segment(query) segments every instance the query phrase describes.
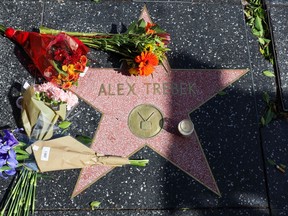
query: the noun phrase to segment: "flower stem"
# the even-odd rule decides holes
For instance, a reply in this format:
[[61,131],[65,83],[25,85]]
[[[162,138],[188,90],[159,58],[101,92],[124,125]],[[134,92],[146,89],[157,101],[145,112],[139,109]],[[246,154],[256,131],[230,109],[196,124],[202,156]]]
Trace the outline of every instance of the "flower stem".
[[35,201],[36,195],[37,181],[38,175],[37,177],[37,172],[35,172],[33,176],[34,176],[34,185],[33,189],[32,204],[32,208],[31,213],[34,214],[35,208]]
[[27,215],[27,216],[34,212],[35,208],[35,201],[36,189],[37,183],[36,185],[37,177],[37,172],[23,168],[17,177],[16,182],[9,194],[5,203],[4,207],[0,213],[1,216],[5,215],[6,210],[7,212],[7,216],[23,216]]
[[0,24],[0,32],[3,36],[4,35],[6,28],[5,26]]
[[12,190],[11,192],[10,190],[10,192],[3,208],[0,214],[2,216],[3,216],[6,210],[6,209],[9,205],[11,198],[12,200],[13,195],[18,188],[20,184],[20,180],[22,177],[22,170],[19,175],[18,175],[16,179],[17,179],[17,183],[14,186]]
[[61,33],[65,33],[71,36],[82,37],[90,37],[103,36],[107,36],[107,34],[103,33],[98,33],[94,32],[90,33],[72,32],[60,30],[53,29],[46,27],[42,26],[39,28],[40,32],[40,33],[47,34],[57,35],[57,34]]
[[20,175],[19,179],[18,179],[16,184],[13,189],[11,195],[8,196],[11,196],[12,200],[9,201],[11,202],[7,202],[8,206],[9,206],[8,210],[8,214],[6,215],[12,215],[13,213],[13,211],[18,212],[18,208],[19,206],[18,202],[20,197],[21,197],[21,187],[22,189],[21,179],[25,179],[25,173],[21,172]]
[[135,166],[139,166],[143,167],[146,166],[149,162],[149,160],[147,159],[143,159],[145,160],[129,160],[130,164],[131,165]]
[[[112,52],[123,56],[128,58],[131,56],[129,55],[124,53],[109,47],[104,47],[106,48],[101,50],[103,50]],[[86,40],[86,41],[81,38],[80,39],[86,46],[96,49],[101,49],[100,46],[97,45],[91,42]]]

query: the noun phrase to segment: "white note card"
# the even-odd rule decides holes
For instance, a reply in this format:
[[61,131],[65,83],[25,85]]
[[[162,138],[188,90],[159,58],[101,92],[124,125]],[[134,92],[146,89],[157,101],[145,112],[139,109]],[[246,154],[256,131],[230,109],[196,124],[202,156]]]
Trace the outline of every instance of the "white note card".
[[41,156],[41,160],[44,161],[48,161],[49,160],[50,148],[51,147],[43,147],[42,149]]

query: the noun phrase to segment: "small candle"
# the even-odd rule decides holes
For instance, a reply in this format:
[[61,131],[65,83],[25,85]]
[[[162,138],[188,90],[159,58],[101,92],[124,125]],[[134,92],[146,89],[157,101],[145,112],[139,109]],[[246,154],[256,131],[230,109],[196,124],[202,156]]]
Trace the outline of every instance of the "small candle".
[[194,130],[194,125],[191,120],[187,119],[185,119],[181,121],[178,125],[178,129],[181,134],[185,136],[187,136],[191,135]]

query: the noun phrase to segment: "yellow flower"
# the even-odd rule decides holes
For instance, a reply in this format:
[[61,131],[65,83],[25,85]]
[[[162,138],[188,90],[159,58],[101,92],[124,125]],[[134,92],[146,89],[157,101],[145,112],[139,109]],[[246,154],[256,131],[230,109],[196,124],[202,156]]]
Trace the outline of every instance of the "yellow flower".
[[73,73],[74,71],[74,65],[73,64],[69,64],[67,69],[68,71],[68,73]]
[[154,48],[152,44],[148,44],[144,47],[144,51],[153,52],[154,50]]
[[68,68],[67,65],[62,65],[62,70],[66,72],[67,72]]

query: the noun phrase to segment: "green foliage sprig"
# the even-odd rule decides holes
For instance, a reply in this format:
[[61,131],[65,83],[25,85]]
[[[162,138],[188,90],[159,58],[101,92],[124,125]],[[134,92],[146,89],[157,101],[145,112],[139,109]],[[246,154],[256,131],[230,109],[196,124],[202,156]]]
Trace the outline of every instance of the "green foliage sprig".
[[243,3],[245,7],[244,12],[246,19],[247,24],[251,27],[252,34],[258,38],[259,46],[260,53],[264,56],[266,60],[269,60],[273,65],[274,63],[274,56],[272,51],[273,51],[271,40],[271,36],[267,19],[267,16],[261,0],[250,0],[246,1],[242,1],[245,3]]

